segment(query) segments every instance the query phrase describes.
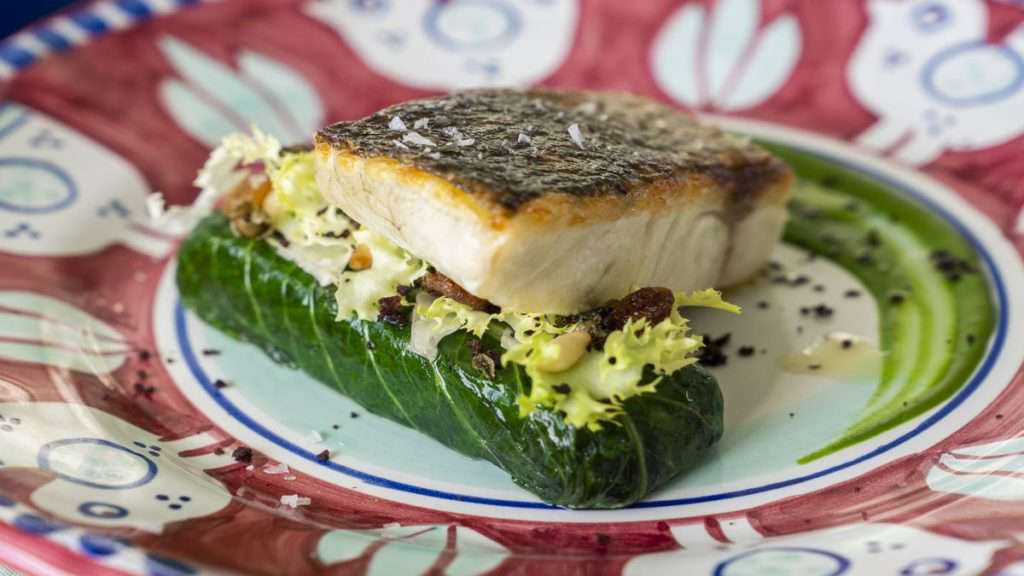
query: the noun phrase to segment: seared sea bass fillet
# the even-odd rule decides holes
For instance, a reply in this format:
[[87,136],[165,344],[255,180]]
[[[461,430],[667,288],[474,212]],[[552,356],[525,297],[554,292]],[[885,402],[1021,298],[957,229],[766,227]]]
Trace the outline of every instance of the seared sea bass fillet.
[[469,292],[507,310],[566,314],[590,309],[624,296],[636,287],[655,286],[681,291],[730,286],[749,278],[766,262],[786,222],[785,204],[793,174],[785,164],[749,141],[701,124],[689,116],[638,96],[579,91],[515,90],[479,90],[402,103],[355,122],[340,122],[317,132],[317,181],[326,198],[363,225],[384,235],[427,262]]

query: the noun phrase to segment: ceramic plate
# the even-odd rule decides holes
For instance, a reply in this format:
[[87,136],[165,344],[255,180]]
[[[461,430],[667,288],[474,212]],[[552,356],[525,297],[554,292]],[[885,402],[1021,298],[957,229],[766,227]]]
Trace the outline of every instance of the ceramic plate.
[[[83,4],[0,43],[0,559],[23,572],[93,574],[658,574],[1024,574],[1024,464],[1022,362],[1024,358],[1024,216],[1024,8],[1010,0],[873,0],[869,1],[755,0],[616,2],[612,0],[220,0],[117,0]],[[787,357],[839,329],[878,343],[883,309],[858,278],[833,262],[783,243],[773,257],[790,282],[769,273],[727,295],[747,310],[742,316],[695,315],[697,329],[717,338],[730,333],[727,364],[713,368],[726,398],[726,434],[715,452],[696,469],[627,510],[569,511],[541,503],[491,464],[464,458],[420,434],[368,413],[338,393],[220,334],[182,308],[174,282],[176,238],[153,228],[145,217],[145,196],[156,189],[177,204],[192,200],[194,173],[222,136],[254,124],[286,141],[299,143],[328,121],[356,118],[401,100],[475,85],[531,85],[626,89],[707,114],[711,121],[786,150],[804,177],[842,192],[875,189],[936,218],[975,252],[993,312],[991,336],[971,343],[984,351],[968,374],[940,401],[835,447],[862,419],[879,416],[880,365],[850,378],[790,369]],[[920,395],[911,381],[898,398],[911,409]],[[834,311],[826,317],[800,310],[821,303]],[[315,455],[326,446],[334,456],[324,464]]]

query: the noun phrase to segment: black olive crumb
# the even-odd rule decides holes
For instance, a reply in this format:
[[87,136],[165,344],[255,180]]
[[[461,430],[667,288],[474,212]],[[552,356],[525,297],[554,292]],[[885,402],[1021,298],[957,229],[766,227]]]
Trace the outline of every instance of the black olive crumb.
[[221,354],[221,351],[217,349],[203,349],[201,353],[205,356],[217,356]]
[[216,379],[215,379],[213,383],[214,387],[218,389],[222,389],[228,387],[229,383],[222,379],[218,378]]
[[1002,413],[997,413],[995,416],[995,418],[1000,420],[1004,417]]
[[150,360],[151,356],[151,352],[148,350],[143,349],[138,352],[139,359],[144,362]]
[[332,424],[332,429],[337,430],[339,430],[341,425],[335,424],[333,426]]
[[726,333],[715,338],[705,334],[704,340],[704,344],[698,353],[697,358],[700,364],[707,367],[717,367],[726,365],[728,361],[728,357],[723,350],[728,344],[731,338],[731,333]]
[[737,353],[742,357],[748,357],[754,355],[756,350],[753,346],[742,346],[738,348]]
[[237,462],[244,463],[250,463],[253,458],[253,453],[252,449],[246,446],[239,446],[233,450],[232,455],[233,459]]
[[769,302],[765,301],[759,301],[756,306],[760,309],[768,309],[770,306]]
[[329,450],[325,449],[315,455],[317,461],[322,463],[330,460],[331,454]]
[[803,316],[811,316],[822,319],[831,317],[834,313],[834,309],[824,303],[820,303],[814,306],[805,306],[800,308],[800,314]]
[[841,348],[844,349],[848,349],[852,347],[854,343],[852,339],[846,338],[841,341]]
[[861,291],[854,289],[850,289],[844,292],[844,297],[852,299],[861,297]]
[[359,418],[360,415],[357,412],[353,411],[351,412],[350,413],[350,418],[355,419]]

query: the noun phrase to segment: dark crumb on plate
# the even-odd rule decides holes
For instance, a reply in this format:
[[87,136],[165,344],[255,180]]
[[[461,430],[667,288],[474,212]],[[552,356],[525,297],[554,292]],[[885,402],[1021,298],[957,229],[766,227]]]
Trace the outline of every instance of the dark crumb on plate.
[[155,386],[147,385],[142,382],[136,382],[133,387],[136,394],[143,396],[148,399],[152,397],[156,390]]
[[221,351],[217,349],[203,349],[201,353],[205,356],[217,356],[221,354]]
[[174,363],[176,359],[172,358],[169,357],[165,359],[165,363],[169,365]]
[[875,228],[868,231],[865,237],[865,243],[870,247],[875,248],[881,246],[881,237]]
[[789,412],[788,415],[791,419],[795,417],[795,413],[793,412]]
[[242,463],[248,463],[252,462],[253,457],[253,453],[252,449],[246,446],[239,446],[233,450],[232,454],[232,458],[237,462]]
[[930,259],[935,268],[950,282],[955,282],[960,280],[962,276],[975,271],[975,268],[965,259],[955,255],[944,249],[938,249],[931,252]]
[[859,298],[861,295],[861,291],[854,289],[850,289],[844,292],[844,297],[850,299]]
[[831,317],[834,313],[834,309],[824,303],[820,303],[814,306],[800,307],[800,314],[803,316],[812,316],[816,318],[823,319]]
[[350,414],[350,418],[355,419],[359,418],[360,415],[357,412],[353,411]]
[[697,358],[700,364],[707,367],[717,367],[726,365],[728,361],[728,357],[723,350],[728,344],[731,338],[731,333],[726,333],[718,337],[704,336],[704,344],[698,353]]
[[317,461],[322,463],[327,461],[331,459],[331,454],[329,450],[325,449],[320,452],[316,454]]
[[220,389],[221,389],[225,388],[229,386],[229,383],[222,379],[219,378],[214,380],[213,384],[214,384],[215,388]]
[[756,304],[758,308],[764,310],[764,309],[768,309],[770,306],[769,302],[765,301],[760,301]]
[[755,354],[756,350],[753,346],[742,346],[738,348],[737,353],[742,357],[749,357]]
[[816,371],[820,369],[822,365],[818,364],[812,364],[808,366],[808,368],[809,370]]
[[139,359],[144,362],[149,361],[151,357],[151,352],[148,350],[143,349],[138,352]]
[[846,338],[844,338],[841,342],[841,348],[844,349],[848,349],[852,347],[854,343],[852,339]]
[[824,285],[820,284],[816,284],[813,288],[814,291],[819,293],[823,292],[827,289]]
[[223,448],[219,447],[213,451],[214,454],[219,456],[224,454],[225,452],[225,450]]
[[341,429],[339,424],[334,424],[333,426],[332,424],[332,429],[337,430]]

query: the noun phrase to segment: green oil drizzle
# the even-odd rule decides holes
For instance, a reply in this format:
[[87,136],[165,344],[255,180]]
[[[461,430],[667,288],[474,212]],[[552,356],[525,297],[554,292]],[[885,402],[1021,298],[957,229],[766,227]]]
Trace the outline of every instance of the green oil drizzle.
[[[972,246],[952,225],[911,198],[875,180],[788,148],[767,143],[763,144],[791,164],[798,176],[784,240],[834,261],[859,278],[873,296],[879,309],[880,347],[884,356],[879,384],[859,417],[842,435],[797,461],[803,464],[872,438],[941,404],[962,388],[981,360],[993,330],[995,314],[991,288]],[[974,270],[953,276],[938,267],[932,256],[941,250]]]

